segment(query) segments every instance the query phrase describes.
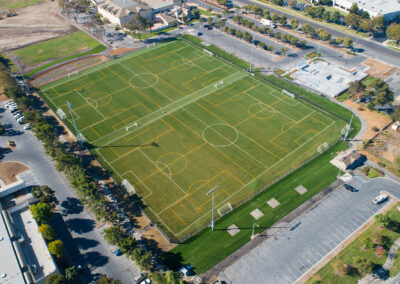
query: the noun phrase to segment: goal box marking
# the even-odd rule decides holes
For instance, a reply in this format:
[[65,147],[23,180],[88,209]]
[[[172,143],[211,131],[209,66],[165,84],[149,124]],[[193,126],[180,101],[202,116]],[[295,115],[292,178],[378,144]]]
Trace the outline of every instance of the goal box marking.
[[136,192],[135,188],[128,180],[124,179],[121,183],[121,184],[126,190],[129,194],[136,194]]
[[221,217],[226,214],[233,210],[233,208],[231,204],[232,203],[228,203],[224,205],[218,209],[218,213]]

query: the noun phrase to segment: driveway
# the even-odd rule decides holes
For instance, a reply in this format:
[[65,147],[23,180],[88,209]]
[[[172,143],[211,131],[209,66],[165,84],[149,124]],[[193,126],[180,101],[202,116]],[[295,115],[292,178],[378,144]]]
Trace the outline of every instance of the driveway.
[[93,275],[104,274],[122,281],[122,283],[134,283],[133,279],[140,274],[139,269],[134,265],[133,261],[129,260],[124,256],[117,257],[112,253],[115,249],[107,244],[104,240],[101,234],[104,228],[97,225],[94,217],[80,204],[76,195],[70,186],[64,175],[56,171],[52,162],[45,153],[41,144],[35,137],[31,131],[24,131],[22,126],[17,123],[11,115],[9,111],[5,109],[4,102],[0,104],[0,120],[7,129],[7,134],[0,137],[0,146],[6,147],[8,139],[14,140],[17,146],[13,151],[4,154],[1,161],[18,161],[25,164],[29,167],[29,171],[23,174],[30,177],[27,179],[28,185],[49,185],[55,192],[56,196],[60,203],[56,208],[57,212],[51,223],[56,229],[58,237],[64,241],[66,253],[73,265],[81,265],[82,268],[81,275],[85,283],[89,283],[93,279]]
[[371,200],[378,195],[381,190],[385,190],[400,199],[400,184],[388,178],[378,178],[366,181],[358,176],[348,183],[358,188],[359,192],[351,192],[341,187],[311,210],[299,217],[273,237],[267,240],[220,273],[220,279],[230,283],[293,283],[309,270],[319,261],[347,238],[370,218],[381,210],[387,203],[376,205]]

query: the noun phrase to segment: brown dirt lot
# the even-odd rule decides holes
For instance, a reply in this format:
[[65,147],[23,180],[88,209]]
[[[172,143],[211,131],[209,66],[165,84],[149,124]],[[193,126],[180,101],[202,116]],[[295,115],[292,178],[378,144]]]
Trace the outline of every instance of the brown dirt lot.
[[[390,119],[376,112],[372,111],[371,111],[365,106],[364,106],[357,104],[350,100],[348,100],[344,101],[344,105],[345,104],[356,110],[365,119],[367,123],[367,130],[362,139],[365,140],[370,139],[378,133],[374,131],[373,132],[372,127],[376,127],[380,129],[381,129],[390,123],[392,123]],[[362,109],[364,110],[360,110],[360,107],[364,108]]]
[[399,69],[384,63],[371,58],[369,58],[362,63],[363,64],[369,67],[369,69],[365,72],[372,76],[375,77],[383,79],[397,71],[400,71]]
[[68,34],[74,31],[76,29],[70,25],[62,18],[55,15],[59,12],[58,1],[52,1],[20,9],[17,10],[17,16],[4,19],[0,21],[0,52],[16,49],[34,43]]
[[113,56],[114,55],[120,55],[136,50],[135,48],[119,47],[121,48],[118,48],[108,52],[109,54]]
[[384,159],[388,161],[393,163],[396,157],[400,156],[400,132],[395,131],[390,128],[388,128],[380,134],[374,139],[374,143],[367,148],[369,152],[376,156]]
[[21,163],[17,162],[0,162],[0,179],[7,185],[17,181],[16,177],[15,176],[27,170],[28,168],[27,166]]

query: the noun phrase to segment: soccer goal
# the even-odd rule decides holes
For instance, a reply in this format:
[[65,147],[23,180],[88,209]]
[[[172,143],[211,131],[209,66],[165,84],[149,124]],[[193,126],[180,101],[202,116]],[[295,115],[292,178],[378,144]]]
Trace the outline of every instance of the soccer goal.
[[325,151],[329,148],[329,146],[327,142],[324,142],[324,143],[320,145],[317,149],[319,153],[323,153]]
[[66,114],[65,113],[61,108],[58,108],[56,112],[57,114],[60,118],[61,119],[63,120],[67,118]]
[[350,130],[350,124],[348,124],[343,128],[341,130],[341,134],[344,135]]
[[233,210],[233,208],[231,204],[232,203],[228,203],[224,205],[218,209],[218,213],[221,217],[222,216],[228,213]]
[[78,75],[80,73],[77,71],[73,71],[75,72],[72,72],[68,74],[68,78],[69,78],[75,75]]
[[294,94],[289,92],[285,90],[282,90],[282,93],[287,95],[291,97],[293,99],[295,99],[295,95]]
[[121,184],[126,190],[129,194],[135,194],[136,192],[135,188],[128,180],[124,179]]
[[224,84],[224,81],[221,81],[214,85],[215,88],[218,88],[219,86]]
[[136,122],[130,125],[125,128],[127,130],[125,131],[129,131],[132,127],[137,127],[138,125],[138,123]]

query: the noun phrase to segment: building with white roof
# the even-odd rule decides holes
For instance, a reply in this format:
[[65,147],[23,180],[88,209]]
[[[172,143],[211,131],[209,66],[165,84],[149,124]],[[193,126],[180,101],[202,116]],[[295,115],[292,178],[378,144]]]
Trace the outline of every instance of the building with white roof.
[[333,4],[338,7],[342,9],[348,10],[355,2],[361,10],[368,12],[370,16],[375,17],[380,15],[384,16],[385,20],[389,22],[393,21],[400,12],[400,0],[333,0]]

